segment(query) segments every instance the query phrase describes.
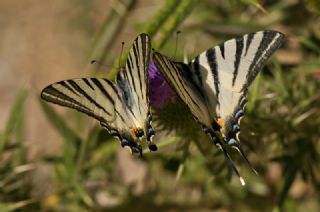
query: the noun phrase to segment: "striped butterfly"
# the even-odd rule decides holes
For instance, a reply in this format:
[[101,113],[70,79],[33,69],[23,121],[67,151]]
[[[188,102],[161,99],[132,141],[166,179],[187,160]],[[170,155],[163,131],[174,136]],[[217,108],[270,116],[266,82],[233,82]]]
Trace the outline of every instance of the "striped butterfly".
[[249,87],[267,60],[284,42],[284,35],[275,31],[259,31],[261,32],[251,33],[238,38],[229,40],[219,45],[205,51],[195,58],[188,64],[173,61],[157,52],[154,52],[153,59],[158,69],[178,95],[189,108],[197,122],[201,125],[204,132],[210,136],[214,143],[223,153],[227,162],[240,179],[242,185],[246,184],[245,183],[219,138],[221,136],[225,144],[229,145],[237,149],[248,164],[255,171],[248,160],[239,141],[238,137],[240,130],[240,120],[244,113],[244,108]]
[[54,83],[48,86],[42,90],[41,95],[42,99],[63,106],[75,109],[88,115],[99,121],[101,125],[108,130],[110,134],[116,137],[120,140],[122,147],[129,146],[132,152],[138,153],[142,156],[142,150],[141,145],[137,142],[145,136],[147,144],[150,150],[157,151],[157,146],[151,142],[154,131],[151,125],[152,116],[149,110],[148,87],[147,81],[148,79],[148,68],[151,55],[151,40],[147,34],[140,34],[135,40],[129,52],[125,67],[120,69],[116,77],[115,83],[103,78],[85,78],[66,80]]

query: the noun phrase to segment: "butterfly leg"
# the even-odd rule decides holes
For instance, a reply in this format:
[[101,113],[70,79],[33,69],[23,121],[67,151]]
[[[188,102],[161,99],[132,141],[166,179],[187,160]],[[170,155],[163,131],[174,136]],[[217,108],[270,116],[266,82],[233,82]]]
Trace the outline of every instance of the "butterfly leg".
[[234,138],[230,138],[232,139],[224,139],[225,143],[229,145],[235,149],[237,150],[247,163],[248,165],[251,169],[256,175],[259,175],[257,171],[254,168],[248,159],[245,152],[244,151],[242,147],[241,143]]

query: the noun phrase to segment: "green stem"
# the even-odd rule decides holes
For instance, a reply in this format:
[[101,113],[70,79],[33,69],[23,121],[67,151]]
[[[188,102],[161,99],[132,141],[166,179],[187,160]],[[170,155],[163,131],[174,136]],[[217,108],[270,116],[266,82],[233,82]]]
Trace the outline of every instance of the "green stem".
[[[94,42],[93,47],[90,54],[89,55],[89,59],[91,60],[95,60],[101,62],[105,61],[105,60],[110,52],[111,52],[111,48],[120,32],[124,27],[123,27],[126,19],[131,10],[133,9],[136,4],[137,0],[120,0],[116,3],[121,6],[125,5],[125,10],[122,15],[121,13],[120,16],[115,10],[111,11],[110,15],[106,18],[104,22],[100,32]],[[99,64],[97,62],[94,67],[94,70],[98,69]],[[117,7],[117,5],[114,6]]]
[[86,139],[81,142],[80,149],[77,161],[77,166],[76,171],[79,175],[82,168],[84,163],[85,163],[85,159],[86,153],[88,150],[88,144],[91,144],[96,142],[98,138],[99,133],[98,130],[97,131],[95,127],[88,136],[87,139]]
[[[27,96],[28,92],[25,90],[21,90],[19,93],[17,98],[10,112],[10,114],[4,130],[1,134],[0,139],[0,152],[2,152],[2,151],[6,146],[12,133],[14,133],[15,129],[16,129],[17,125],[22,119],[23,114],[23,110]],[[18,137],[19,139],[21,138],[19,137]]]
[[180,5],[177,8],[172,14],[163,26],[160,32],[159,33],[159,38],[156,46],[156,49],[161,49],[165,44],[172,34],[178,27],[191,11],[194,7],[196,1],[194,0],[184,0],[186,1],[181,1]]
[[[153,37],[158,32],[160,33],[160,37],[157,43],[160,45],[155,45],[156,48],[161,48],[167,41],[178,26],[185,18],[190,12],[193,7],[195,0],[187,0],[183,1],[175,0],[167,0],[163,6],[159,11],[152,19],[149,24],[144,31]],[[119,64],[125,64],[124,63],[126,59],[129,49],[124,55],[119,63],[119,60],[115,61],[113,68],[109,73],[108,76],[109,79],[114,79],[117,72],[119,68]]]
[[165,4],[163,6],[152,19],[146,27],[145,26],[144,32],[148,33],[151,37],[153,37],[161,27],[165,21],[169,18],[172,13],[173,15],[180,2],[182,1],[178,0],[166,0]]
[[294,166],[292,167],[290,167],[290,169],[287,174],[287,178],[286,179],[282,190],[280,196],[279,194],[278,204],[277,204],[280,209],[282,209],[284,203],[286,198],[288,195],[289,190],[291,187],[295,179],[298,172],[298,167]]

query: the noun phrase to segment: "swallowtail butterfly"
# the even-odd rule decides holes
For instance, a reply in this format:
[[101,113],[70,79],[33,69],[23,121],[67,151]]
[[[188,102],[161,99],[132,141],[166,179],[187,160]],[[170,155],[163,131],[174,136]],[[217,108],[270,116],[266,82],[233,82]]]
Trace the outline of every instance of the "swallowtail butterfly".
[[98,120],[102,126],[106,128],[110,134],[117,137],[120,141],[122,146],[129,146],[133,152],[142,154],[142,149],[139,143],[141,138],[145,136],[149,149],[153,151],[157,151],[157,146],[151,142],[154,131],[151,125],[151,114],[149,110],[148,87],[148,68],[151,55],[151,41],[148,35],[144,34],[140,34],[135,40],[131,48],[126,62],[126,66],[119,71],[114,82],[108,80],[103,78],[85,78],[66,80],[54,83],[43,89],[41,93],[41,98],[49,102],[75,109],[88,115]]
[[[240,120],[244,113],[244,109],[249,87],[267,60],[284,42],[284,35],[275,31],[259,31],[261,32],[250,33],[238,38],[229,40],[219,45],[205,51],[195,58],[188,64],[173,61],[167,57],[157,52],[154,52],[153,59],[158,69],[178,95],[189,108],[197,122],[201,125],[205,133],[209,135],[215,144],[224,154],[226,160],[240,179],[243,186],[245,183],[224,147],[222,142],[237,149],[253,170],[239,141],[238,137],[240,130]],[[219,135],[221,135],[223,142],[219,139]]]

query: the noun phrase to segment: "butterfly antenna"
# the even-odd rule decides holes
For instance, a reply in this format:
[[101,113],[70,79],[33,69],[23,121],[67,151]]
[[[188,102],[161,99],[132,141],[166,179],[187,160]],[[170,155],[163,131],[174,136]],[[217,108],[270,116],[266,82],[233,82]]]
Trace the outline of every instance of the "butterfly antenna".
[[181,32],[179,29],[176,33],[175,47],[174,56],[175,59],[176,57],[178,46],[178,39],[179,35]]
[[221,143],[216,136],[211,133],[210,134],[211,138],[217,147],[223,152],[225,159],[234,172],[235,172],[239,179],[242,186],[245,186],[245,182],[243,178],[241,176],[238,170],[234,164],[232,160],[226,150],[223,148]]
[[124,45],[126,43],[122,42],[121,45],[121,50],[119,58],[119,64],[118,65],[120,70],[121,66],[121,59],[123,51]]
[[248,165],[254,173],[258,176],[259,176],[258,172],[256,171],[248,159],[245,152],[244,151],[242,147],[242,146],[238,140],[236,143],[232,144],[232,147],[236,149],[244,159],[247,163]]
[[103,63],[99,61],[95,60],[91,60],[90,63],[90,64],[94,65],[92,64],[98,64],[98,65],[106,68],[110,68],[112,66]]

